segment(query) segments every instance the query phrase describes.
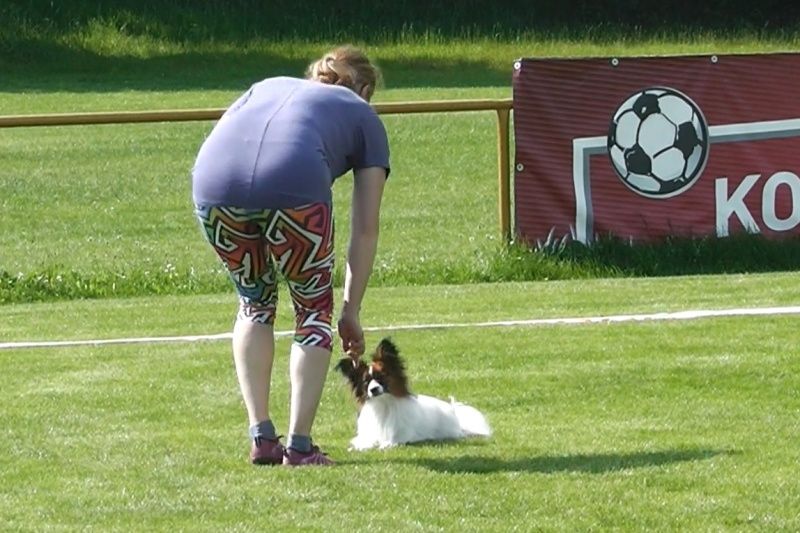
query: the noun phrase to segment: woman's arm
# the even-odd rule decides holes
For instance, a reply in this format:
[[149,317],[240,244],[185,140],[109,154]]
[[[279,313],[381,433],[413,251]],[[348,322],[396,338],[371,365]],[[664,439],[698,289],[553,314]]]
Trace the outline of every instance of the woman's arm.
[[359,312],[373,266],[379,234],[380,206],[386,179],[386,170],[381,167],[370,167],[354,171],[354,183],[351,208],[351,230],[346,265],[342,318],[339,324],[339,330],[344,350],[352,355],[361,355],[364,351],[364,340],[360,325]]

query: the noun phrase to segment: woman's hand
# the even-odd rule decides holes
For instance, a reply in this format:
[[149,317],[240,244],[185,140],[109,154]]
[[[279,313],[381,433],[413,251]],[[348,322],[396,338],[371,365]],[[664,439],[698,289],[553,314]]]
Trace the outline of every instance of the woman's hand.
[[338,331],[342,344],[342,349],[348,356],[357,361],[365,351],[365,345],[364,334],[357,314],[350,313],[345,311],[342,315],[338,322]]

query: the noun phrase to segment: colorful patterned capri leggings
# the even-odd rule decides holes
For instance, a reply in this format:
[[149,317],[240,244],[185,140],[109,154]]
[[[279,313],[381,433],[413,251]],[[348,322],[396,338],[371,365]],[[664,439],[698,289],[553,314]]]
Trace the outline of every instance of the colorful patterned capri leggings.
[[334,229],[331,206],[324,203],[316,203],[290,209],[273,209],[259,210],[224,207],[210,207],[196,206],[196,213],[206,238],[227,268],[239,295],[240,303],[237,319],[266,324],[274,324],[278,296],[277,271],[287,280],[296,315],[295,343],[332,349],[331,319],[333,308],[332,276],[334,261]]

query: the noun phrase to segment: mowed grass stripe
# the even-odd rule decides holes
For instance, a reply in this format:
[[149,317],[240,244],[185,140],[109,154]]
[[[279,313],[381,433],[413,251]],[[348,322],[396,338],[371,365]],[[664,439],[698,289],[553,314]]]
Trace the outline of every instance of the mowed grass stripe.
[[[598,316],[675,312],[687,309],[717,309],[795,306],[800,302],[800,288],[793,273],[694,276],[651,278],[627,278],[486,284],[395,287],[370,287],[362,307],[362,324],[366,327],[397,324],[455,323]],[[21,304],[0,306],[0,342],[21,341],[98,339],[102,338],[180,336],[230,331],[238,303],[232,290],[224,294],[183,296],[169,296]],[[286,331],[293,329],[293,313],[288,293],[282,287],[275,330]]]
[[[331,373],[315,425],[315,439],[339,463],[337,468],[297,470],[255,468],[247,463],[246,423],[227,346],[211,343],[184,345],[88,347],[0,354],[4,378],[0,466],[0,524],[4,529],[201,530],[241,530],[264,524],[266,508],[270,525],[319,531],[379,530],[390,522],[393,530],[736,530],[741,529],[798,530],[800,495],[796,479],[800,359],[788,349],[796,335],[796,317],[732,317],[701,321],[594,324],[579,328],[398,331],[394,336],[404,355],[415,392],[466,401],[484,410],[495,432],[491,439],[404,447],[358,454],[346,451],[354,430],[355,407],[345,385]],[[279,340],[273,381],[273,419],[281,432],[286,428],[288,338]],[[374,494],[391,494],[376,511]]]

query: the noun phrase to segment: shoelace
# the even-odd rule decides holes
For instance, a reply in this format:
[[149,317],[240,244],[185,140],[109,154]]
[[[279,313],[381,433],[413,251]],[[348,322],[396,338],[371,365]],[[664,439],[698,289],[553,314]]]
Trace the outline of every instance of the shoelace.
[[272,441],[279,444],[280,443],[280,439],[283,438],[283,435],[279,435],[272,439],[266,439],[260,436],[257,436],[253,438],[256,447],[260,447],[262,443],[262,441],[266,440],[268,441]]
[[315,453],[320,454],[324,456],[327,456],[327,453],[321,451],[319,447],[315,445],[312,445],[311,452],[309,453]]

